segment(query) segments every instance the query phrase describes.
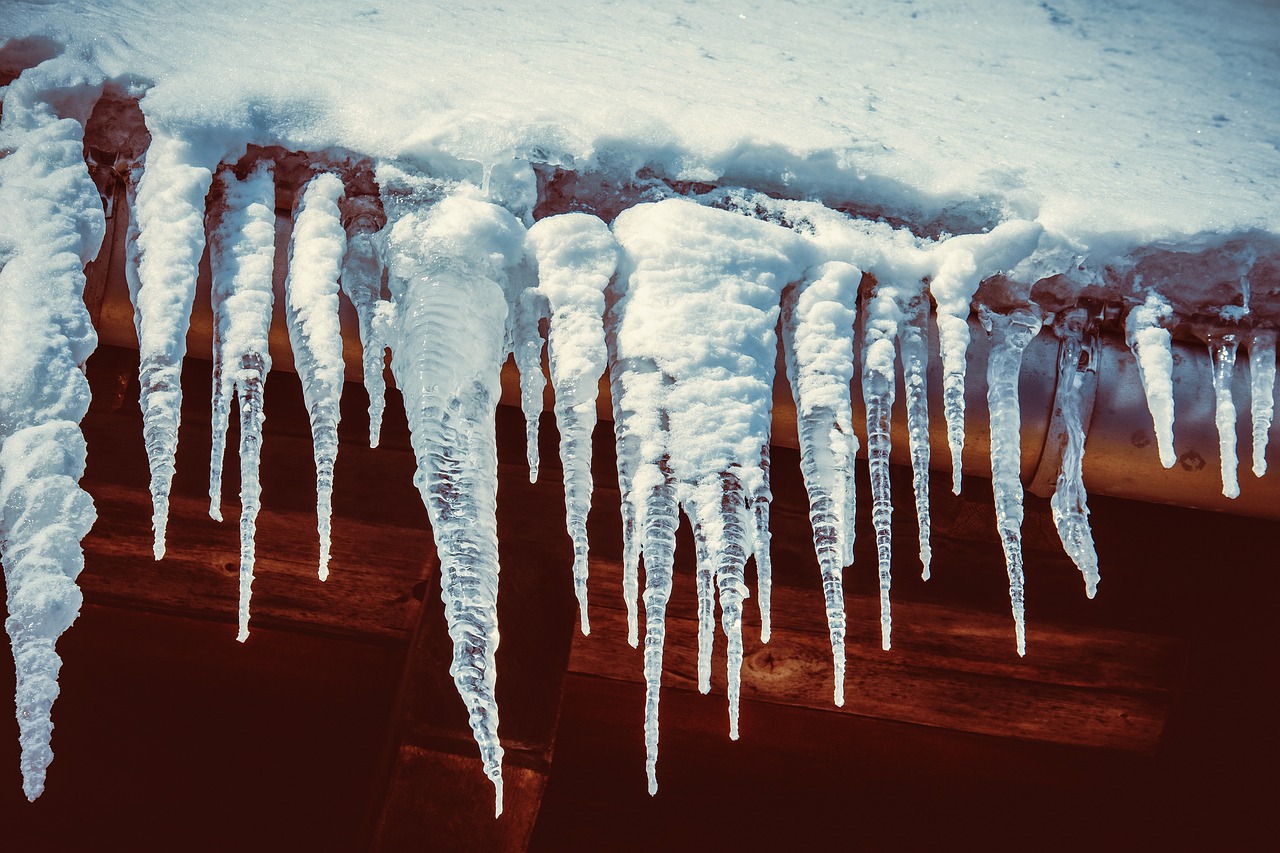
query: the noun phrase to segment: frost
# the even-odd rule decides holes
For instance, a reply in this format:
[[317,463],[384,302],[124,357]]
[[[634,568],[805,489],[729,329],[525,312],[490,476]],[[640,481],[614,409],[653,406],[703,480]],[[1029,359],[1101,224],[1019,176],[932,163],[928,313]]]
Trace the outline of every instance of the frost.
[[1144,302],[1131,310],[1126,321],[1126,338],[1135,355],[1148,405],[1153,421],[1161,465],[1170,469],[1177,460],[1173,439],[1174,410],[1173,401],[1173,364],[1171,335],[1167,327],[1173,320],[1173,307],[1156,291],[1150,290]]
[[338,203],[344,192],[343,181],[331,173],[320,173],[308,183],[297,208],[289,252],[289,268],[285,286],[286,313],[291,346],[310,419],[316,468],[317,520],[320,545],[318,576],[325,581],[329,572],[333,477],[338,445],[337,431],[345,368],[341,332],[338,317],[338,281],[347,241],[341,222]]
[[214,330],[210,515],[220,521],[221,472],[230,410],[233,399],[238,399],[241,481],[239,627],[237,639],[242,642],[248,638],[249,610],[254,573],[256,521],[261,502],[260,464],[262,448],[263,390],[271,365],[268,337],[273,301],[273,268],[275,252],[275,188],[273,167],[269,161],[259,161],[244,180],[237,180],[229,168],[219,172],[218,187],[220,199],[211,206],[209,232]]
[[1060,412],[1066,431],[1066,438],[1061,465],[1051,503],[1054,522],[1065,551],[1083,575],[1087,596],[1092,599],[1096,594],[1099,580],[1098,560],[1088,520],[1087,496],[1083,480],[1083,463],[1085,439],[1082,405],[1082,390],[1084,378],[1081,368],[1083,349],[1083,328],[1087,320],[1087,310],[1075,308],[1056,318],[1053,327],[1061,341],[1056,389],[1055,409]]
[[1274,412],[1274,391],[1276,376],[1276,332],[1270,329],[1260,329],[1254,331],[1249,344],[1251,388],[1252,444],[1252,470],[1256,477],[1262,477],[1267,471],[1266,450]]

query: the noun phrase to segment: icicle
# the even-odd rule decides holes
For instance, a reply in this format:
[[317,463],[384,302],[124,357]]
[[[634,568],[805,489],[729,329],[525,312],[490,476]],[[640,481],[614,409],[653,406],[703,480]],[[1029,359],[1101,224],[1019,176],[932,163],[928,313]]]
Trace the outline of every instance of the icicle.
[[1038,243],[1043,227],[1035,223],[1013,220],[1002,224],[986,234],[966,235],[951,238],[940,243],[935,251],[939,259],[930,283],[930,292],[936,302],[940,352],[943,369],[943,400],[952,465],[953,493],[960,494],[962,477],[962,454],[965,432],[964,424],[966,356],[970,340],[968,321],[974,296],[981,281],[988,276],[1013,267],[1029,255]]
[[1066,431],[1066,442],[1051,504],[1055,525],[1065,551],[1083,575],[1088,598],[1095,598],[1099,581],[1098,560],[1088,519],[1087,495],[1083,481],[1083,462],[1085,439],[1081,396],[1084,377],[1080,369],[1083,349],[1083,328],[1087,318],[1087,310],[1076,307],[1056,318],[1053,329],[1061,341],[1055,397],[1055,409],[1060,412]]
[[783,292],[782,331],[787,372],[796,406],[802,471],[810,504],[810,518],[822,582],[835,673],[834,700],[839,707],[844,701],[845,641],[846,624],[842,575],[843,567],[852,562],[855,510],[855,459],[859,445],[852,423],[850,389],[853,373],[853,330],[860,270],[844,262],[829,262],[810,272],[798,285]]
[[450,672],[465,704],[486,774],[495,785],[495,811],[502,813],[502,748],[498,735],[498,710],[495,700],[495,651],[499,641],[496,610],[499,573],[496,521],[497,457],[494,418],[501,391],[500,372],[506,353],[508,319],[511,313],[507,289],[524,254],[524,228],[505,209],[457,194],[430,205],[440,188],[430,181],[381,164],[377,174],[388,208],[385,251],[395,315],[392,336],[392,369],[404,398],[417,465],[415,480],[427,509],[439,556],[442,594],[454,655]]
[[929,295],[922,291],[909,301],[904,310],[904,322],[899,329],[899,340],[906,398],[906,412],[913,479],[913,488],[919,535],[919,550],[923,579],[929,580],[931,563],[929,477],[930,456],[929,423],[927,392]]
[[656,794],[658,787],[656,775],[659,735],[658,719],[665,627],[665,615],[672,588],[672,570],[679,513],[674,482],[665,458],[654,464],[646,464],[637,473],[635,484],[644,497],[639,506],[639,521],[644,541],[645,577],[646,587],[644,595],[645,618],[644,673],[646,688],[645,718],[646,768],[650,796]]
[[889,469],[891,412],[895,397],[895,344],[901,320],[901,312],[894,297],[894,286],[878,282],[868,301],[864,318],[864,337],[862,387],[866,411],[869,463],[873,504],[872,517],[876,535],[880,591],[882,648],[891,649],[891,612],[890,608],[892,516]]
[[545,295],[533,287],[523,290],[516,306],[515,339],[515,360],[520,376],[522,410],[526,425],[526,453],[530,483],[536,482],[539,470],[539,421],[543,408],[543,396],[546,383],[542,363],[544,339],[540,324],[548,320],[550,311]]
[[1166,468],[1171,468],[1177,460],[1173,436],[1174,413],[1171,335],[1167,327],[1173,320],[1173,307],[1159,294],[1153,290],[1148,292],[1144,303],[1132,309],[1126,320],[1126,337],[1138,363],[1140,376],[1153,422],[1161,464]]
[[385,386],[384,373],[386,346],[384,324],[379,319],[379,310],[387,304],[382,300],[383,278],[383,264],[376,250],[374,234],[379,229],[377,217],[371,211],[363,211],[352,218],[346,227],[347,246],[341,269],[340,287],[357,312],[362,353],[363,380],[369,400],[368,409],[370,426],[369,441],[371,449],[378,446],[385,401]]
[[616,270],[618,249],[610,231],[599,218],[576,212],[544,219],[530,229],[528,241],[537,261],[539,276],[538,292],[544,295],[551,312],[549,328],[549,361],[555,392],[555,411],[559,431],[566,506],[566,522],[574,544],[574,585],[579,604],[582,634],[589,634],[587,598],[588,558],[587,520],[593,487],[591,470],[592,434],[597,420],[596,405],[599,379],[607,365],[607,351],[603,321],[605,306],[604,292]]
[[1236,410],[1232,394],[1232,388],[1238,344],[1237,333],[1228,331],[1211,333],[1207,339],[1212,368],[1212,380],[1215,396],[1215,420],[1219,437],[1220,462],[1222,493],[1225,497],[1234,499],[1240,494],[1237,473],[1238,462],[1236,443]]
[[[77,485],[85,466],[86,444],[78,425],[89,405],[90,389],[81,368],[98,342],[83,300],[84,265],[98,254],[105,228],[101,199],[86,169],[82,127],[101,91],[101,76],[65,57],[23,72],[7,89],[0,132],[0,211],[0,316],[6,323],[0,338],[0,558],[5,576],[8,616],[6,623],[15,663],[15,703],[24,794],[32,801],[42,793],[51,758],[52,706],[59,693],[58,677],[61,663],[54,644],[77,617],[83,599],[75,581],[85,564],[80,542],[96,519],[92,498]],[[47,91],[57,96],[56,107],[45,100]]]
[[244,643],[248,636],[249,610],[254,573],[256,520],[260,505],[261,484],[259,478],[263,419],[263,388],[272,363],[267,345],[273,299],[273,267],[275,252],[275,193],[273,165],[268,161],[260,161],[243,181],[236,180],[230,169],[219,172],[220,205],[216,203],[210,213],[210,260],[215,331],[215,363],[222,367],[214,379],[214,425],[212,457],[217,470],[211,469],[211,515],[217,506],[221,481],[213,482],[212,474],[219,474],[229,409],[233,392],[239,400],[241,483],[239,624],[237,640]]
[[[769,485],[765,483],[758,486],[749,499],[754,525],[753,534],[754,557],[756,562],[758,599],[757,604],[761,618],[760,642],[767,644],[771,638],[771,603],[772,567],[770,551],[771,535],[769,528],[770,506],[772,495]],[[770,465],[769,450],[767,445],[762,449],[761,470],[768,470]]]
[[1252,447],[1252,470],[1256,477],[1262,477],[1267,471],[1266,453],[1274,409],[1274,389],[1276,378],[1276,332],[1271,329],[1255,329],[1249,344],[1251,387]]
[[[611,390],[618,476],[620,495],[620,512],[622,524],[623,558],[623,595],[628,621],[628,642],[633,648],[639,645],[637,608],[639,565],[641,550],[641,530],[637,521],[638,510],[635,499],[634,481],[639,465],[639,438],[633,431],[629,412],[622,407],[623,388],[627,370],[622,360],[616,356],[616,338],[611,332],[606,337],[609,349],[608,371]],[[608,313],[606,319],[607,329],[615,326]]]
[[345,368],[338,312],[338,281],[347,240],[338,204],[345,190],[341,179],[330,173],[319,173],[308,183],[297,208],[289,252],[289,268],[285,286],[286,312],[291,346],[309,414],[316,467],[317,521],[319,540],[318,577],[327,580],[329,569],[333,478],[338,445],[338,427]]
[[154,556],[158,560],[164,556],[169,494],[173,475],[181,407],[181,368],[200,260],[205,248],[204,207],[215,167],[223,152],[199,149],[187,141],[150,126],[152,136],[136,191],[135,227],[129,231],[137,239],[128,252],[139,260],[135,276],[129,276],[140,350],[140,401],[144,425],[144,441],[149,463],[153,504]]
[[1020,308],[1003,315],[980,305],[980,320],[992,336],[987,375],[988,388],[987,397],[990,423],[992,478],[997,525],[1006,561],[1018,654],[1025,655],[1024,583],[1021,544],[1021,526],[1023,518],[1023,490],[1020,478],[1020,414],[1018,385],[1023,352],[1039,331],[1042,323],[1038,308]]

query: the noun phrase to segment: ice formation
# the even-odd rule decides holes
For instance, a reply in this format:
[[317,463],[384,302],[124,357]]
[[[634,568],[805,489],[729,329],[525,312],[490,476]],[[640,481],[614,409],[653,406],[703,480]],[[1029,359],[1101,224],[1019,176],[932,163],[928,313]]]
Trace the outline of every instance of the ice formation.
[[929,473],[931,456],[927,388],[927,375],[929,359],[929,344],[928,321],[930,313],[930,298],[923,288],[903,308],[904,317],[899,332],[900,355],[902,361],[908,431],[922,578],[928,580],[931,574],[932,551],[930,541],[931,530],[929,490]]
[[1051,508],[1056,528],[1065,551],[1082,573],[1088,598],[1095,597],[1099,580],[1098,560],[1088,520],[1087,496],[1083,480],[1083,462],[1086,439],[1082,396],[1085,377],[1081,365],[1084,353],[1084,333],[1088,318],[1088,310],[1078,306],[1055,318],[1053,330],[1061,340],[1055,396],[1055,411],[1059,412],[1066,432],[1060,469],[1051,501]]
[[1215,423],[1218,430],[1222,492],[1225,497],[1234,498],[1239,497],[1239,486],[1237,472],[1238,463],[1236,441],[1236,410],[1232,394],[1232,389],[1238,344],[1237,335],[1233,332],[1216,332],[1209,336],[1208,345],[1212,370],[1212,382],[1215,400]]
[[901,311],[896,301],[893,285],[878,283],[872,291],[864,313],[864,345],[862,363],[862,391],[866,409],[867,453],[871,479],[872,519],[875,531],[879,578],[881,635],[882,647],[887,651],[891,646],[891,615],[890,610],[892,515],[889,468],[891,411],[895,398],[896,371],[896,342],[901,321]]
[[1252,471],[1256,477],[1263,477],[1267,470],[1266,450],[1274,412],[1274,394],[1276,375],[1276,332],[1271,329],[1259,329],[1254,331],[1249,344],[1249,355],[1251,386],[1252,450]]
[[1177,460],[1173,439],[1174,420],[1172,335],[1166,326],[1173,322],[1173,308],[1156,290],[1150,290],[1143,303],[1131,310],[1126,321],[1126,337],[1138,363],[1142,383],[1153,422],[1160,461],[1165,468],[1171,468]]
[[262,449],[264,385],[271,366],[268,337],[273,301],[273,269],[275,253],[275,186],[273,165],[267,161],[259,161],[242,181],[229,169],[221,170],[208,228],[214,323],[211,466],[210,471],[210,516],[221,521],[221,476],[228,423],[233,401],[239,414],[241,491],[238,641],[245,642],[249,633],[249,610],[254,573],[256,520],[262,502],[259,474]]
[[319,579],[326,580],[329,570],[333,477],[338,447],[337,431],[344,375],[343,346],[338,316],[339,278],[347,241],[340,219],[339,201],[345,192],[341,178],[326,172],[312,178],[299,200],[289,252],[285,302],[291,348],[310,417],[316,469],[317,519],[319,538]]
[[347,249],[342,261],[340,280],[342,291],[357,311],[362,352],[363,378],[368,397],[370,447],[378,447],[385,400],[385,382],[384,377],[386,345],[383,317],[379,312],[386,304],[383,300],[383,265],[374,242],[374,233],[382,227],[374,211],[364,210],[352,216],[347,226]]

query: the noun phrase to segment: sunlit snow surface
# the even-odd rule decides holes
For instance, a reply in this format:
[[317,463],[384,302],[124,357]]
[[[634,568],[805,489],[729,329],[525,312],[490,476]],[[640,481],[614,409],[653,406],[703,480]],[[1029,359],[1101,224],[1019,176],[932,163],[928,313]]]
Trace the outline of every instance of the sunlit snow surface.
[[[247,633],[277,219],[271,159],[236,165],[251,144],[374,161],[379,194],[350,202],[337,174],[314,176],[296,202],[283,307],[315,439],[321,579],[328,571],[330,496],[343,368],[337,318],[340,289],[357,311],[374,446],[383,408],[385,349],[406,404],[422,495],[435,535],[456,683],[501,810],[501,747],[495,698],[498,582],[494,417],[501,365],[512,354],[520,369],[531,476],[536,476],[545,343],[558,423],[574,584],[586,633],[592,436],[599,376],[607,375],[612,397],[623,528],[623,588],[632,645],[643,643],[647,776],[655,792],[665,615],[682,510],[697,542],[698,687],[709,691],[717,605],[727,648],[729,736],[737,737],[748,564],[755,563],[762,641],[770,640],[769,452],[775,364],[780,346],[797,409],[801,456],[834,661],[834,701],[844,701],[844,572],[853,560],[857,431],[851,409],[856,381],[864,403],[885,649],[890,641],[889,429],[901,371],[923,574],[930,574],[926,364],[937,357],[955,492],[961,487],[972,313],[977,306],[993,338],[986,372],[997,527],[1005,552],[1018,653],[1025,652],[1018,365],[1046,317],[1033,284],[1065,304],[1093,287],[1121,297],[1163,464],[1174,464],[1173,336],[1193,308],[1176,303],[1192,263],[1141,265],[1161,252],[1230,255],[1235,267],[1210,333],[1224,494],[1237,494],[1232,379],[1238,341],[1249,353],[1254,473],[1261,477],[1274,405],[1275,333],[1248,313],[1274,295],[1280,240],[1280,12],[1265,2],[993,2],[844,4],[721,2],[609,6],[552,0],[503,9],[477,4],[368,3],[250,0],[67,2],[0,4],[0,61],[20,36],[55,58],[5,88],[0,144],[0,536],[15,657],[24,788],[31,798],[42,790],[59,662],[52,644],[78,612],[79,543],[95,515],[77,481],[84,468],[85,360],[97,342],[82,303],[83,267],[102,241],[103,212],[82,158],[82,129],[102,88],[139,100],[152,143],[141,159],[116,165],[128,184],[127,272],[139,343],[143,439],[150,466],[156,558],[162,557],[181,410],[180,374],[198,271],[208,235],[216,330],[211,514],[219,518],[222,443],[236,394],[241,398],[241,640]],[[1094,594],[1098,576],[1085,503],[1077,337],[1062,327],[1059,399],[1068,436],[1052,510],[1065,546]],[[550,175],[602,175],[600,196],[534,223]]]

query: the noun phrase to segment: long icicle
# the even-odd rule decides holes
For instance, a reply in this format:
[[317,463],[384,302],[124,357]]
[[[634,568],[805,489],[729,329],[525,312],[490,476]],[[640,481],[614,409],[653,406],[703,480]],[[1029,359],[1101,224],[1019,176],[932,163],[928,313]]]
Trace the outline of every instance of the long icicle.
[[1233,331],[1211,333],[1207,339],[1212,369],[1212,381],[1215,397],[1215,422],[1219,437],[1220,464],[1222,493],[1225,497],[1234,499],[1239,495],[1236,423],[1236,409],[1232,394],[1232,389],[1238,345],[1238,335]]
[[1023,518],[1023,490],[1020,478],[1020,410],[1018,384],[1023,353],[1042,325],[1041,313],[1035,308],[1018,308],[1008,314],[997,313],[981,305],[979,318],[992,337],[987,374],[988,391],[987,396],[990,422],[992,479],[997,525],[1006,562],[1018,654],[1024,657],[1026,648],[1023,562],[1021,546],[1021,526]]
[[892,505],[890,490],[889,462],[891,445],[891,412],[895,397],[895,379],[896,341],[901,321],[901,312],[894,297],[895,286],[879,282],[871,293],[864,315],[864,343],[862,369],[862,389],[866,412],[869,463],[873,506],[872,518],[876,536],[880,597],[882,649],[891,649],[891,617],[890,594],[891,581]]
[[[387,346],[385,326],[380,313],[388,306],[382,297],[384,267],[376,248],[374,235],[380,228],[379,218],[365,201],[346,225],[347,247],[342,263],[340,286],[356,310],[362,351],[363,382],[368,396],[369,442],[371,448],[378,447],[385,402],[385,359]],[[348,202],[349,207],[358,203],[353,200]]]
[[[239,607],[237,641],[248,639],[250,604],[254,576],[256,521],[261,504],[260,464],[263,420],[263,388],[271,366],[268,337],[273,301],[273,270],[275,251],[275,189],[273,164],[260,160],[242,182],[227,168],[219,173],[220,203],[215,200],[210,213],[210,259],[216,352],[221,368],[214,391],[215,405],[229,405],[233,389],[239,400],[241,489]],[[220,462],[225,434],[225,419],[222,434],[214,433],[212,455]]]
[[1156,291],[1150,290],[1144,302],[1131,310],[1126,320],[1126,339],[1135,355],[1154,428],[1160,461],[1165,468],[1171,468],[1177,460],[1174,444],[1173,364],[1171,335],[1167,327],[1173,322],[1172,306]]
[[929,580],[931,571],[931,531],[929,485],[930,449],[927,386],[930,298],[923,289],[904,306],[904,321],[900,328],[899,337],[905,394],[906,412],[918,533],[922,579]]
[[539,422],[543,409],[546,380],[543,370],[544,337],[541,328],[549,319],[550,310],[545,295],[535,288],[526,288],[522,292],[516,305],[516,317],[514,327],[514,356],[520,377],[521,405],[526,427],[526,453],[529,481],[536,484],[539,472]]
[[317,523],[319,542],[318,576],[322,581],[328,578],[331,546],[332,495],[345,368],[338,312],[339,278],[347,241],[338,204],[345,190],[341,179],[332,173],[320,173],[308,183],[298,205],[289,251],[289,266],[285,286],[286,315],[292,352],[309,414],[316,471]]
[[1262,477],[1267,471],[1266,453],[1274,412],[1274,391],[1276,379],[1276,332],[1272,329],[1256,329],[1252,334],[1249,345],[1249,356],[1251,384],[1252,452],[1252,471],[1256,477]]
[[1099,580],[1098,561],[1088,517],[1087,495],[1083,481],[1083,461],[1085,449],[1085,426],[1083,422],[1082,401],[1083,375],[1081,371],[1084,326],[1087,319],[1087,309],[1073,308],[1055,318],[1053,329],[1061,341],[1057,377],[1055,409],[1060,412],[1066,431],[1066,440],[1051,506],[1055,526],[1065,551],[1082,573],[1088,598],[1095,598]]

